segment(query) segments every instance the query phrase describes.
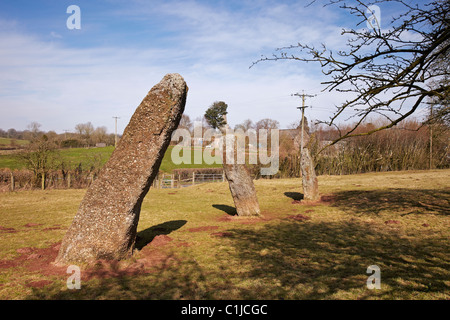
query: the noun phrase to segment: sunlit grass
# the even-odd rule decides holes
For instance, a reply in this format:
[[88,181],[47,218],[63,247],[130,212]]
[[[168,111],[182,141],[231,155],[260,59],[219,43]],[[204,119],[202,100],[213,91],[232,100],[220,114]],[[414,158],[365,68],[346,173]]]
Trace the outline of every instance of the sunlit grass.
[[[297,204],[294,198],[301,197],[301,179],[260,180],[254,181],[264,219],[243,219],[232,217],[226,211],[234,206],[227,183],[213,183],[178,189],[151,189],[144,201],[138,228],[140,250],[155,250],[167,258],[166,264],[155,266],[152,273],[103,279],[96,278],[83,282],[81,290],[67,290],[64,279],[21,268],[16,269],[0,268],[0,299],[271,299],[449,299],[450,272],[449,247],[450,170],[378,173],[344,176],[320,176],[319,181],[321,193],[332,197],[332,201],[306,205]],[[0,194],[0,227],[16,229],[15,233],[0,232],[0,261],[18,257],[17,249],[28,247],[46,248],[62,239],[76,212],[85,190],[38,190]],[[370,290],[366,288],[367,268],[372,264],[381,268],[381,290]],[[151,242],[158,234],[170,237],[171,241],[167,245],[156,247]],[[32,280],[52,280],[51,284],[40,288],[30,288],[24,284]],[[311,218],[309,220],[297,221],[289,217],[300,214]],[[139,259],[143,253],[136,251],[134,259]],[[30,223],[40,224],[32,228],[24,226]],[[57,226],[61,229],[44,230]],[[214,236],[221,233],[227,236]]]
[[[64,162],[66,168],[70,168],[73,170],[81,164],[81,168],[88,169],[91,165],[100,166],[104,165],[110,157],[114,149],[113,145],[108,147],[92,148],[73,148],[57,150],[55,155],[56,159],[56,163]],[[190,163],[185,163],[175,164],[172,160],[172,152],[173,146],[169,146],[165,154],[160,167],[160,170],[167,173],[171,173],[174,169],[191,168],[215,168],[223,166],[219,163],[207,164],[202,156],[202,163],[195,163],[194,155],[195,149],[191,153],[191,159]],[[4,168],[15,169],[21,169],[26,168],[26,164],[16,153],[14,154],[0,155],[0,169]]]

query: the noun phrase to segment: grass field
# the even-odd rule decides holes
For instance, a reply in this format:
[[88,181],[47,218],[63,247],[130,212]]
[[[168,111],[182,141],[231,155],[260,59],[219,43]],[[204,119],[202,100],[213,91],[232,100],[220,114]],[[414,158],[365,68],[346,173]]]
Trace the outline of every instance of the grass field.
[[[74,217],[85,190],[66,190],[28,191],[0,194],[0,299],[450,299],[450,222],[450,170],[397,172],[341,176],[319,176],[320,190],[324,197],[320,203],[300,204],[301,181],[297,179],[259,180],[255,182],[263,218],[241,218],[233,216],[235,211],[227,183],[206,184],[179,189],[151,189],[144,201],[139,222],[137,248],[133,257],[119,263],[98,262],[95,266],[82,268],[81,290],[69,290],[66,285],[68,275],[64,267],[57,268],[51,264],[57,253],[58,245]],[[366,272],[369,265],[377,265],[381,271],[381,289],[370,290],[365,286],[369,276]]]
[[29,141],[27,140],[16,139],[4,138],[0,137],[0,146],[7,146],[11,145],[11,143],[13,140],[15,144],[20,145],[25,145],[29,144]]
[[[115,148],[109,145],[109,147],[97,148],[75,148],[58,150],[57,155],[62,160],[68,165],[73,168],[77,167],[81,163],[86,165],[93,162],[98,162],[102,164],[106,163]],[[184,164],[176,165],[172,162],[171,157],[173,146],[169,146],[166,152],[160,167],[160,170],[167,173],[171,173],[173,169],[182,168],[196,168],[221,167],[221,164],[206,164],[204,161],[200,164],[194,164],[194,152],[191,153],[191,164]],[[25,168],[25,163],[18,158],[17,155],[11,154],[0,155],[0,168],[19,169]]]

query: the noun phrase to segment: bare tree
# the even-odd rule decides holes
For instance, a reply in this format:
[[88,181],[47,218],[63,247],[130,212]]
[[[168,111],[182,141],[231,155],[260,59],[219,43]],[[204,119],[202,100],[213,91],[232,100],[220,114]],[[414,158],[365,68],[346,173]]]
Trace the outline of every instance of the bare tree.
[[[438,61],[445,61],[447,67],[450,44],[449,12],[450,2],[446,0],[437,0],[426,3],[422,1],[386,0],[368,2],[358,1],[329,0],[325,5],[337,5],[360,19],[358,26],[366,22],[371,16],[370,6],[376,4],[395,3],[404,9],[402,13],[393,18],[388,29],[353,29],[343,30],[342,34],[348,36],[347,49],[336,53],[328,49],[325,43],[318,47],[302,43],[278,49],[272,57],[265,57],[253,63],[251,67],[262,61],[293,60],[303,62],[319,62],[323,72],[330,80],[323,82],[325,90],[350,93],[352,98],[342,103],[328,121],[323,122],[334,126],[343,112],[351,110],[356,120],[354,126],[333,141],[330,146],[347,137],[366,135],[392,127],[410,116],[421,107],[427,97],[435,97],[440,100],[449,95],[449,83],[441,80],[448,75],[448,68],[435,67]],[[372,114],[379,114],[387,119],[388,123],[365,132],[355,132],[356,128]],[[450,111],[447,104],[440,116],[448,115]]]
[[193,124],[189,116],[185,114],[183,114],[179,124],[178,128],[183,128],[188,130],[188,131],[192,133],[193,129]]
[[34,175],[34,183],[38,185],[39,179],[41,182],[41,188],[45,190],[45,180],[48,173],[51,169],[55,168],[55,162],[56,146],[53,141],[49,140],[47,136],[43,135],[42,137],[31,142],[26,148],[24,152],[18,156],[24,161],[27,168],[33,171]]
[[255,126],[257,130],[262,129],[268,130],[273,129],[278,129],[280,124],[279,123],[277,120],[275,120],[268,118],[264,118],[266,119],[259,120],[256,124]]
[[107,141],[107,128],[104,126],[100,126],[95,129],[92,134],[92,142],[95,143],[106,143]]
[[239,129],[243,130],[245,132],[250,129],[255,129],[256,127],[252,120],[250,119],[245,119],[241,124],[237,124],[234,129],[236,130]]
[[90,145],[92,141],[91,142],[92,135],[94,132],[94,127],[91,122],[86,122],[88,123],[81,123],[76,125],[75,128],[76,133],[78,133],[85,144],[88,146]]
[[30,140],[37,139],[39,136],[41,132],[40,133],[41,124],[37,122],[33,121],[35,122],[31,122],[27,127],[30,133]]

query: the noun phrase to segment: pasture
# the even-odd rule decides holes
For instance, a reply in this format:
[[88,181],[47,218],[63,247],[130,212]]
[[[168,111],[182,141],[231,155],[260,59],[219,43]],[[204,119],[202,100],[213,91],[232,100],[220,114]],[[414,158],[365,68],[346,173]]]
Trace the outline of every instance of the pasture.
[[[301,179],[262,179],[254,181],[263,216],[259,218],[237,218],[227,182],[212,183],[177,189],[150,189],[142,206],[135,252],[132,258],[115,263],[101,261],[91,266],[81,266],[81,289],[68,289],[66,268],[52,265],[60,243],[76,212],[86,190],[38,190],[0,193],[0,299],[351,299],[450,299],[450,203],[450,170],[376,173],[342,176],[319,176],[319,183],[322,200],[315,203],[301,203]],[[377,265],[381,271],[381,289],[368,290],[366,284],[369,275],[365,272],[370,265]]]

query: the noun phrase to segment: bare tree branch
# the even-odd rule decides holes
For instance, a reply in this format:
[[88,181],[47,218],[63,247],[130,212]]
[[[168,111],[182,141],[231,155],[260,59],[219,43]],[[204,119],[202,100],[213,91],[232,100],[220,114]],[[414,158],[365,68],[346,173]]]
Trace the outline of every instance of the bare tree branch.
[[[334,53],[323,44],[319,47],[302,43],[276,49],[272,57],[264,57],[252,63],[251,68],[263,61],[291,60],[303,62],[315,62],[320,64],[323,74],[331,78],[322,83],[325,87],[322,91],[354,93],[354,97],[340,104],[329,120],[321,122],[332,126],[345,111],[352,110],[352,117],[358,118],[352,128],[330,144],[331,145],[349,137],[371,134],[394,126],[414,113],[426,97],[442,100],[448,99],[450,89],[448,79],[450,39],[449,16],[450,2],[443,0],[434,0],[427,3],[398,0],[381,0],[368,3],[358,0],[349,1],[337,0],[329,0],[324,6],[336,5],[361,19],[357,26],[368,20],[369,7],[374,4],[395,3],[403,7],[404,12],[393,18],[388,29],[376,29],[372,30],[358,29],[343,30],[341,34],[350,37],[347,41],[347,50]],[[390,123],[367,132],[355,134],[355,130],[370,114],[384,114]],[[445,116],[450,113],[447,106],[440,109],[440,116]],[[307,6],[311,6],[317,1],[313,1]]]

